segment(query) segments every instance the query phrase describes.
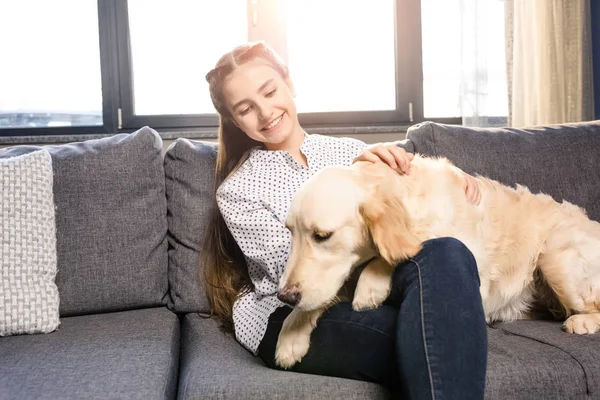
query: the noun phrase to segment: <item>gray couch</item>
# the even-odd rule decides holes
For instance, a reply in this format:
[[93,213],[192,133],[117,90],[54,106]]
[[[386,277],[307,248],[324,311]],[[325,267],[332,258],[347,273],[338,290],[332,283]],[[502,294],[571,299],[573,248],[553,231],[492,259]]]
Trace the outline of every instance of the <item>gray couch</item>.
[[[221,333],[216,322],[206,317],[209,308],[196,274],[197,255],[210,208],[215,206],[212,174],[216,155],[215,144],[178,139],[163,156],[160,136],[148,127],[133,133],[80,143],[47,147],[53,158],[57,233],[58,271],[56,280],[60,296],[61,327],[53,333],[0,338],[0,399],[133,398],[147,399],[170,398],[246,398],[324,398],[341,399],[390,398],[389,392],[380,385],[344,379],[271,370],[229,336]],[[481,173],[510,185],[517,182],[585,207],[591,218],[600,221],[600,123],[595,122],[524,130],[508,129],[475,129],[427,123],[410,128],[405,146],[410,151],[447,157],[470,174]],[[558,321],[524,321],[490,326],[487,399],[539,399],[600,398],[600,335],[580,336],[564,334]],[[0,157],[9,157],[39,149],[32,146],[17,146],[0,151]]]

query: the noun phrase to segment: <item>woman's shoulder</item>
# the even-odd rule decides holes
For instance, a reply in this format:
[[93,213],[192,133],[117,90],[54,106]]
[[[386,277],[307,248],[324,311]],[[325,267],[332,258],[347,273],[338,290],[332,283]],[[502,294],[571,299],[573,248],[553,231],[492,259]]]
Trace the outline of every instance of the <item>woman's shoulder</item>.
[[254,152],[251,152],[248,158],[232,173],[221,183],[217,189],[217,197],[227,194],[238,199],[247,198],[252,191],[250,190],[255,186],[256,180],[260,178],[259,167],[256,162],[255,157],[253,157]]
[[236,170],[225,179],[219,186],[216,191],[217,197],[221,196],[225,194],[232,194],[242,196],[244,195],[244,190],[243,190],[246,185],[247,180],[251,177],[250,171],[243,164]]
[[319,135],[313,139],[313,142],[312,151],[319,154],[318,157],[326,165],[350,165],[355,158],[368,146],[365,143],[357,139],[346,137],[338,137]]
[[315,145],[338,148],[342,147],[351,148],[362,148],[367,146],[365,143],[357,139],[349,137],[342,137],[325,135],[315,134],[311,134],[310,136]]

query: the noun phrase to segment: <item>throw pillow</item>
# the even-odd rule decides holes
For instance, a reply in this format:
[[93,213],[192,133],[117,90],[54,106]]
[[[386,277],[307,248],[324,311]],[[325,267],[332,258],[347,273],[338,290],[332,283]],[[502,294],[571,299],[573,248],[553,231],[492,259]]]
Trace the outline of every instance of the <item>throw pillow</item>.
[[52,160],[48,151],[43,150],[20,156],[0,160],[0,329],[0,336],[30,333],[46,333],[56,330],[59,325],[59,295],[55,280],[57,264],[55,216],[53,193],[53,179]]

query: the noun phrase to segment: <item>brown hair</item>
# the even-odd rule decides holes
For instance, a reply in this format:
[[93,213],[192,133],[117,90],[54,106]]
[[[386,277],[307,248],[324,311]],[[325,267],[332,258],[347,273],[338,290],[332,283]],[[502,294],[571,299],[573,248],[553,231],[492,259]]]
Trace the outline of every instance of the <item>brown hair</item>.
[[[204,271],[203,285],[211,308],[211,315],[219,321],[224,331],[233,332],[232,307],[237,298],[253,289],[243,254],[229,231],[217,206],[213,204],[210,217],[210,223],[206,231],[201,251],[199,268]],[[250,149],[263,144],[248,137],[234,122],[223,96],[222,88],[227,77],[240,65],[258,58],[264,61],[281,75],[285,79],[289,78],[288,68],[277,54],[262,42],[255,42],[237,47],[219,59],[215,67],[206,76],[212,101],[220,119],[218,138],[219,145],[215,173],[215,189],[246,160]]]

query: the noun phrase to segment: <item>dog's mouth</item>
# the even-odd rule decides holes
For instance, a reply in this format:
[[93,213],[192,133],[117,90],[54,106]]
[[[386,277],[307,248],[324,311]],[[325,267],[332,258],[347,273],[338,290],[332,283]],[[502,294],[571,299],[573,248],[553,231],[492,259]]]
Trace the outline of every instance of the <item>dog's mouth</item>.
[[313,311],[322,308],[328,308],[339,303],[347,301],[352,301],[359,277],[363,269],[376,257],[370,252],[358,258],[345,273],[335,278],[335,284],[327,289],[327,293],[320,291],[309,294],[305,291],[309,288],[305,288],[298,302],[294,307],[301,311]]

